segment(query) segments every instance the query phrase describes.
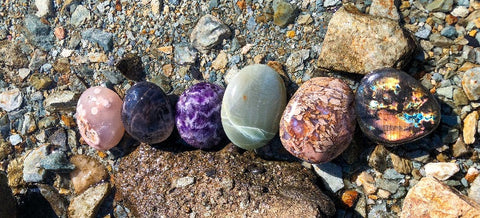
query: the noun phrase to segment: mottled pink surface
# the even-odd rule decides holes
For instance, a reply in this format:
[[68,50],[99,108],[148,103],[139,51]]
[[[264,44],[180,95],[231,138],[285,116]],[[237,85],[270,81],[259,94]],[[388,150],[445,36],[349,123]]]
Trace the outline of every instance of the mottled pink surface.
[[124,133],[124,128],[121,119],[121,115],[122,101],[118,95],[113,91],[104,87],[96,86],[88,89],[80,96],[77,106],[76,115],[79,131],[82,137],[89,145],[98,150],[107,150],[117,145],[121,139]]

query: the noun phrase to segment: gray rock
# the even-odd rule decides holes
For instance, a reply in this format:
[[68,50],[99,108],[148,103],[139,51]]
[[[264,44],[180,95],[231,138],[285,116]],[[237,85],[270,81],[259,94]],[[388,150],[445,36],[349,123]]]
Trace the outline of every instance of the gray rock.
[[292,22],[295,18],[296,17],[295,6],[289,3],[288,1],[284,0],[274,0],[272,4],[273,12],[274,10],[273,23],[278,26],[283,27]]
[[59,129],[53,133],[48,139],[50,143],[51,144],[65,151],[67,150],[66,147],[67,137],[64,129]]
[[453,40],[447,38],[447,37],[440,35],[442,34],[436,33],[434,33],[430,35],[429,39],[433,45],[440,47],[450,47],[450,46],[455,44]]
[[23,180],[26,182],[42,182],[46,175],[46,173],[44,169],[40,167],[40,164],[41,160],[45,158],[47,154],[47,146],[43,146],[39,147],[32,151],[28,153],[26,157],[25,158],[23,166]]
[[355,6],[346,5],[341,8],[335,13],[330,21],[321,52],[317,64],[321,68],[338,71],[365,74],[371,71],[379,68],[388,67],[399,68],[408,62],[408,57],[412,56],[415,47],[415,43],[409,34],[401,28],[398,22],[385,18],[381,18],[369,15],[362,14]]
[[113,34],[108,32],[105,32],[99,29],[89,28],[91,29],[84,30],[81,34],[82,37],[87,40],[93,43],[97,43],[99,46],[103,48],[105,52],[110,52],[113,48]]
[[68,91],[58,91],[51,94],[46,98],[44,102],[45,108],[48,111],[52,111],[65,110],[74,109],[76,105],[78,97],[74,92],[70,91],[66,90]]
[[113,84],[118,84],[124,80],[125,80],[125,77],[118,73],[111,71],[102,71],[103,75]]
[[23,96],[21,90],[17,88],[7,90],[1,93],[0,94],[0,108],[8,112],[12,111],[20,107],[23,101]]
[[465,93],[469,100],[479,100],[480,98],[480,67],[476,67],[468,70],[464,73],[462,80],[462,86]]
[[197,53],[195,49],[186,44],[178,44],[174,46],[174,56],[175,62],[181,65],[190,64],[194,64],[196,60],[197,56]]
[[75,10],[72,14],[70,21],[71,24],[75,26],[78,26],[82,24],[88,19],[90,19],[90,12],[87,8],[82,5],[78,5]]
[[25,19],[25,26],[27,30],[27,36],[32,44],[38,47],[43,50],[48,51],[53,47],[54,43],[54,39],[53,34],[50,27],[46,24],[42,23],[38,17],[33,15],[27,15]]
[[344,185],[342,177],[342,169],[341,167],[330,162],[326,162],[328,163],[319,164],[315,164],[313,165],[314,169],[317,174],[321,179],[323,183],[329,191],[335,193],[344,187]]
[[435,0],[429,4],[425,7],[425,9],[431,12],[449,12],[452,10],[453,4],[453,0]]
[[441,35],[446,37],[448,38],[452,38],[456,36],[457,36],[457,32],[455,28],[456,27],[450,26],[446,26],[446,27],[442,29],[441,34]]
[[453,98],[455,106],[460,106],[467,105],[469,102],[467,97],[465,93],[462,88],[457,88],[454,90],[453,97]]
[[377,177],[376,182],[377,187],[385,190],[393,194],[394,193],[397,191],[400,186],[399,182],[395,180],[391,180],[387,179],[378,178]]
[[338,0],[326,0],[323,2],[323,6],[326,7],[331,7],[336,5],[340,3],[342,1]]
[[75,169],[75,166],[69,162],[67,158],[65,153],[61,151],[54,151],[48,155],[40,161],[40,165],[43,169],[56,172],[63,173],[67,173]]
[[383,174],[383,178],[386,179],[391,179],[389,180],[396,179],[403,179],[405,176],[401,174],[394,169],[390,168],[388,168],[388,170],[387,168]]
[[168,0],[169,3],[173,5],[178,6],[180,4],[180,0]]
[[400,19],[400,15],[399,15],[397,6],[395,4],[396,0],[373,0],[371,5],[370,7],[369,14],[375,16],[383,17],[391,19],[397,21]]
[[304,61],[308,59],[310,51],[307,49],[303,49],[292,53],[288,58],[286,62],[286,65],[289,71],[292,72],[293,72],[305,69],[304,68]]
[[451,99],[453,98],[453,91],[454,87],[452,86],[448,86],[446,87],[442,87],[437,89],[436,92],[437,94],[446,98]]
[[16,213],[15,200],[12,194],[12,191],[9,186],[7,176],[5,172],[1,171],[0,172],[0,217],[16,217]]
[[419,28],[415,34],[416,37],[423,39],[428,39],[429,35],[430,36],[432,29],[431,25],[425,24],[423,26]]
[[37,128],[34,115],[32,112],[29,112],[24,114],[23,121],[22,125],[20,129],[20,133],[23,135],[29,134],[34,132]]
[[47,57],[46,53],[38,49],[36,49],[33,53],[33,55],[28,66],[29,69],[34,71],[39,70],[39,69],[42,65],[46,63],[47,59]]
[[230,29],[224,24],[223,24],[221,20],[209,14],[207,14],[200,18],[198,22],[194,28],[190,36],[190,41],[193,46],[198,50],[204,53],[211,49],[215,46],[221,43],[226,38],[230,37],[231,33]]
[[47,200],[57,216],[60,217],[66,217],[67,215],[68,200],[62,195],[54,188],[49,185],[43,184],[37,184],[38,189],[39,188],[40,192],[45,199]]
[[21,143],[23,141],[22,137],[18,134],[14,134],[10,136],[9,139],[10,143],[14,146]]
[[72,198],[70,204],[68,208],[68,213],[69,217],[88,217],[92,218],[95,217],[101,204],[109,193],[110,191],[110,187],[109,183],[102,183],[88,189],[81,194]]

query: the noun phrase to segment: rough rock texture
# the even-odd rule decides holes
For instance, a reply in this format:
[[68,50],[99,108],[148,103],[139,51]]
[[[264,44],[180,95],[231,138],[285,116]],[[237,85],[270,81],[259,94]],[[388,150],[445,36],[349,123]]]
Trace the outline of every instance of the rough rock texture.
[[479,115],[477,111],[474,111],[469,114],[468,114],[464,120],[463,129],[463,137],[465,144],[473,144],[475,141],[475,135],[477,131],[477,123],[479,119]]
[[290,100],[282,116],[280,123],[280,138],[285,148],[295,156],[312,163],[320,163],[330,161],[342,153],[348,146],[352,139],[356,124],[355,120],[356,118],[353,105],[354,101],[354,97],[350,88],[340,79],[324,77],[317,77],[308,81],[301,86]]
[[480,98],[480,68],[476,67],[478,68],[473,68],[465,72],[462,79],[462,85],[463,89],[469,100],[479,100]]
[[373,0],[369,12],[370,15],[388,18],[397,21],[400,19],[400,14],[399,16],[398,10],[396,6],[397,0]]
[[352,6],[346,5],[338,10],[331,19],[328,28],[319,58],[317,63],[319,67],[331,70],[349,72],[353,73],[366,74],[371,71],[379,68],[388,67],[401,68],[408,60],[414,50],[414,43],[412,38],[400,27],[398,23],[390,19],[371,16],[362,13]]
[[480,205],[476,203],[472,200],[446,185],[431,177],[423,177],[414,187],[410,189],[404,200],[401,217],[480,217]]
[[[189,215],[221,217],[237,216],[290,217],[317,217],[323,214],[331,215],[335,213],[334,203],[317,188],[314,174],[309,170],[296,163],[273,161],[266,161],[259,158],[250,151],[240,153],[236,147],[231,144],[219,152],[205,152],[200,150],[176,152],[158,150],[150,146],[142,144],[131,154],[121,159],[115,178],[118,193],[137,217],[185,217]],[[185,177],[194,177],[193,183],[191,178],[185,187],[178,187],[178,180],[185,180]],[[173,145],[167,148],[163,145],[164,149],[175,149]]]
[[110,191],[110,187],[109,183],[102,183],[94,187],[89,188],[83,193],[73,198],[72,199],[68,208],[68,213],[69,217],[85,217],[94,218],[101,204]]
[[455,163],[445,163],[441,162],[443,163],[429,163],[424,166],[426,176],[433,177],[437,179],[442,181],[446,180],[452,176],[460,170],[459,166]]
[[71,158],[71,163],[75,165],[76,169],[70,173],[70,178],[71,176],[73,186],[76,193],[81,193],[85,190],[90,186],[99,182],[107,178],[108,174],[104,166],[100,162],[95,159],[85,155],[76,155]]
[[221,20],[211,15],[207,14],[200,19],[195,27],[191,33],[190,40],[193,46],[197,49],[202,52],[206,52],[215,46],[222,42],[223,39],[230,37],[231,33],[230,29],[224,24],[223,24]]

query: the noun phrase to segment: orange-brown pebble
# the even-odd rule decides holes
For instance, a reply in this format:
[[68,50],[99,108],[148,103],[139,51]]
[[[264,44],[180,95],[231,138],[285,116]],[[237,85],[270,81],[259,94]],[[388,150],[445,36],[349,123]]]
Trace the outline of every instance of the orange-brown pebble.
[[467,183],[472,183],[478,176],[480,173],[480,171],[477,169],[473,167],[470,167],[468,170],[466,176],[465,174],[465,179],[469,182]]
[[457,23],[458,19],[458,18],[450,14],[448,14],[445,19],[446,23],[450,25],[452,25],[456,23]]
[[286,36],[290,38],[291,38],[295,37],[295,33],[296,34],[294,30],[290,30],[292,31],[287,31]]
[[351,207],[355,204],[358,198],[358,192],[354,190],[347,190],[342,194],[342,198],[341,198],[343,203],[350,208]]
[[76,125],[74,120],[73,117],[64,115],[61,115],[61,119],[65,125],[66,126],[70,128],[75,127],[75,125]]
[[243,10],[246,9],[246,4],[245,0],[239,0],[241,1],[237,1],[236,3],[239,8]]
[[61,26],[59,26],[55,28],[54,31],[54,35],[55,35],[57,39],[62,40],[65,38],[65,29]]

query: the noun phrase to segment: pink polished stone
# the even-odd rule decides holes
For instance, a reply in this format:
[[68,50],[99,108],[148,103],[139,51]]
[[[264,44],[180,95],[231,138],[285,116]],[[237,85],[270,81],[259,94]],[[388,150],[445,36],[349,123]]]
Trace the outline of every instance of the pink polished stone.
[[83,138],[89,145],[98,150],[107,150],[117,145],[121,139],[124,133],[124,128],[121,119],[121,115],[122,101],[118,95],[113,91],[104,87],[97,86],[87,89],[80,97],[77,106],[76,116],[78,128],[80,133]]

